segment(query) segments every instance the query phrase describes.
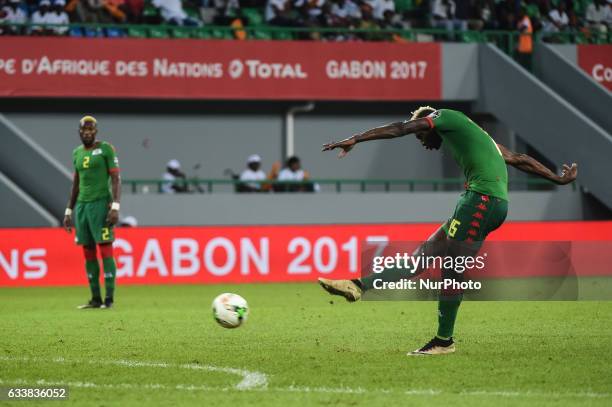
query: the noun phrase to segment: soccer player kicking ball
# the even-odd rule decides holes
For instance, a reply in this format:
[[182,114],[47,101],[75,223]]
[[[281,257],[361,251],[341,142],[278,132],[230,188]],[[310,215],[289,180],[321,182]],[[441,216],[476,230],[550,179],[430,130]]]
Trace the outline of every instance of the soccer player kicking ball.
[[[451,218],[444,223],[421,247],[426,251],[434,247],[445,252],[426,254],[443,256],[455,241],[478,249],[489,233],[501,226],[506,217],[508,204],[507,164],[527,173],[534,174],[562,185],[575,181],[577,174],[577,164],[565,165],[559,176],[530,156],[513,152],[498,144],[481,128],[462,112],[446,109],[436,110],[426,105],[414,111],[410,120],[394,123],[366,131],[341,141],[323,145],[323,151],[340,149],[339,158],[343,157],[353,149],[357,143],[373,140],[394,138],[414,134],[427,150],[438,150],[444,144],[464,172],[466,179],[466,191],[462,194]],[[439,295],[438,308],[438,328],[436,336],[424,346],[408,355],[426,355],[447,354],[456,351],[452,337],[457,314],[462,298],[462,292],[442,290]],[[319,279],[321,286],[331,294],[343,296],[350,302],[358,301],[364,292],[373,288],[374,279],[392,279],[397,276],[397,270],[387,270],[380,274],[353,280],[341,280]],[[414,275],[423,270],[413,270]]]
[[[118,159],[113,146],[105,141],[96,141],[97,121],[93,116],[85,116],[80,120],[79,133],[82,144],[73,150],[73,160],[74,174],[70,198],[65,213],[64,228],[70,233],[73,224],[76,230],[76,243],[83,246],[85,265],[92,297],[88,303],[78,307],[79,309],[98,308],[109,308],[113,306],[116,270],[112,246],[114,239],[113,226],[118,222],[120,205],[120,183]],[[104,279],[106,294],[104,302],[102,302],[99,273],[100,267],[97,258],[96,245],[99,246],[104,272]]]

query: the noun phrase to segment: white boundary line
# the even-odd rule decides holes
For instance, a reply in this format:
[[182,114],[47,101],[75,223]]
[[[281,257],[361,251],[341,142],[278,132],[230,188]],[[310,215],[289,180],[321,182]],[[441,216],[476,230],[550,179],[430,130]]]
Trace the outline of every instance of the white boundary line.
[[38,379],[0,379],[0,384],[7,385],[40,386],[65,386],[79,388],[106,389],[129,389],[197,391],[206,392],[222,392],[239,391],[305,393],[338,394],[402,394],[412,396],[426,396],[433,397],[443,395],[453,395],[465,397],[544,398],[550,399],[561,398],[596,398],[600,399],[611,398],[612,394],[588,391],[582,392],[545,392],[498,390],[467,390],[459,392],[446,391],[434,389],[376,389],[372,390],[359,387],[315,387],[291,385],[284,387],[269,387],[267,374],[243,369],[194,364],[179,364],[160,362],[125,360],[86,360],[57,358],[21,357],[14,357],[0,356],[0,361],[14,361],[38,363],[59,363],[102,364],[136,368],[141,367],[191,369],[231,374],[241,376],[243,380],[233,386],[215,386],[184,384],[176,384],[172,385],[157,383],[103,383]]
[[128,367],[132,368],[139,367],[164,368],[174,368],[209,371],[231,374],[241,376],[242,380],[233,387],[237,390],[246,390],[258,388],[265,388],[268,384],[268,378],[264,373],[242,369],[223,367],[219,367],[210,365],[188,364],[176,364],[161,362],[138,361],[124,360],[90,360],[86,361],[75,359],[68,360],[61,357],[51,359],[20,357],[12,357],[0,356],[0,360],[5,361],[36,362],[69,363],[102,365],[102,364]]

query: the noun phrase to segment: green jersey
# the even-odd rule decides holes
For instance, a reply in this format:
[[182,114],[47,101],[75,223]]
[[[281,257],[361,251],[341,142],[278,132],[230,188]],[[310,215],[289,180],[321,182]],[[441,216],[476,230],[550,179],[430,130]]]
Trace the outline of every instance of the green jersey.
[[110,178],[110,172],[119,171],[118,159],[113,146],[106,142],[100,141],[95,143],[92,148],[87,149],[82,145],[74,149],[73,154],[73,167],[79,176],[79,193],[77,199],[80,202],[90,202],[102,199],[107,199],[111,198]]
[[455,160],[462,169],[467,180],[467,189],[483,194],[503,199],[508,201],[508,178],[506,165],[498,146],[489,134],[464,114],[458,111],[446,109],[440,109],[427,116],[432,126],[443,140],[443,146],[451,152]]

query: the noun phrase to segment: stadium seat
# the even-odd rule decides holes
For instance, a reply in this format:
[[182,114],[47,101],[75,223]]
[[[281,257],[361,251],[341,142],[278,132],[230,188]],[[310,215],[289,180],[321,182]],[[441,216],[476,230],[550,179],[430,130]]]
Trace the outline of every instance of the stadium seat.
[[84,31],[84,36],[88,38],[92,38],[103,37],[103,32],[98,28],[86,27],[82,30]]
[[109,27],[105,29],[105,31],[106,37],[111,38],[120,38],[125,36],[125,32],[123,29],[116,27]]
[[483,38],[481,34],[479,32],[471,31],[466,31],[461,34],[461,38],[463,42],[483,42]]
[[272,37],[269,31],[258,30],[254,30],[253,33],[253,37],[254,39],[263,40],[268,40],[272,39]]
[[192,38],[192,32],[196,30],[193,29],[188,27],[175,27],[170,29],[171,37],[174,38],[181,39]]
[[262,14],[260,10],[256,8],[243,8],[242,11],[242,15],[248,19],[249,25],[254,26],[260,26],[264,24],[264,19]]
[[146,38],[148,37],[147,30],[144,28],[137,26],[130,26],[127,31],[127,35],[130,37],[135,38]]
[[71,37],[83,37],[83,33],[81,28],[79,27],[71,27],[68,35]]
[[279,40],[293,40],[293,36],[292,32],[284,30],[280,30],[279,31],[275,31],[272,35],[274,39]]
[[200,16],[199,10],[194,8],[184,8],[185,13],[191,18],[198,21],[201,21]]
[[401,13],[411,10],[414,8],[413,0],[395,0],[395,4],[396,12]]
[[209,39],[213,36],[209,28],[203,27],[204,28],[200,28],[192,30],[192,36],[193,38],[202,39]]
[[149,37],[158,39],[169,38],[168,30],[167,29],[160,26],[161,27],[154,27],[156,26],[149,28]]
[[217,29],[213,29],[211,32],[211,37],[217,39],[233,39],[233,35],[231,31],[227,30]]
[[145,20],[148,18],[155,18],[159,16],[159,11],[157,8],[150,4],[149,4],[144,7],[142,15]]

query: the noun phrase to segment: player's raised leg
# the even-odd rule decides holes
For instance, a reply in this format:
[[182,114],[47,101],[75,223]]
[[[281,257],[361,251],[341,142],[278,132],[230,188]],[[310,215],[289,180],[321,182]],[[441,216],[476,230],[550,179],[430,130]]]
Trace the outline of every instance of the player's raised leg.
[[[458,203],[452,217],[443,227],[447,235],[448,249],[447,255],[454,257],[461,256],[476,256],[483,242],[490,233],[502,225],[507,215],[508,204],[506,200],[482,194],[472,191],[465,191]],[[453,338],[455,324],[460,306],[463,299],[463,291],[450,290],[441,290],[438,302],[438,328],[435,337],[422,347],[408,354],[410,355],[435,355],[453,353],[455,349]],[[458,273],[453,270],[443,270],[443,278],[463,281],[463,273]]]
[[[342,296],[350,302],[358,301],[366,291],[374,288],[374,280],[380,279],[385,282],[398,281],[403,278],[411,278],[417,276],[422,270],[408,270],[404,269],[400,270],[389,268],[380,273],[373,273],[360,279],[346,280],[334,280],[323,278],[318,279],[320,285],[330,294]],[[446,234],[441,226],[428,238],[426,242],[417,248],[413,253],[424,253],[427,255],[436,255],[430,251],[439,249],[439,245],[436,244],[446,239]]]

